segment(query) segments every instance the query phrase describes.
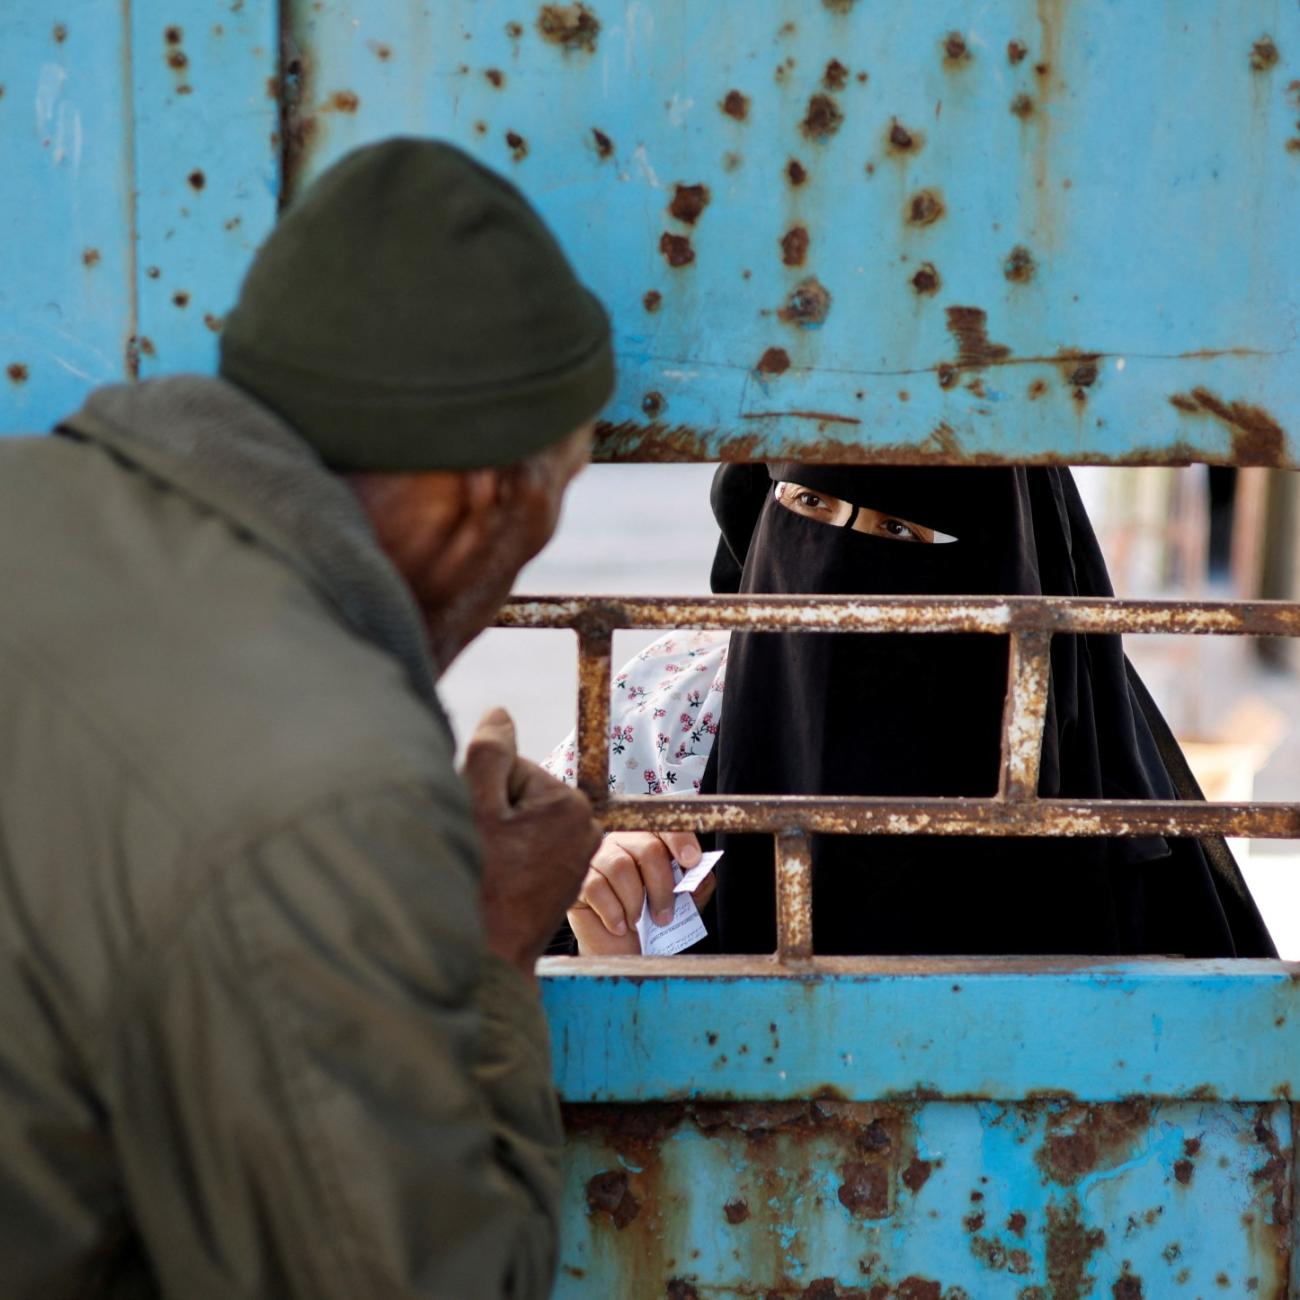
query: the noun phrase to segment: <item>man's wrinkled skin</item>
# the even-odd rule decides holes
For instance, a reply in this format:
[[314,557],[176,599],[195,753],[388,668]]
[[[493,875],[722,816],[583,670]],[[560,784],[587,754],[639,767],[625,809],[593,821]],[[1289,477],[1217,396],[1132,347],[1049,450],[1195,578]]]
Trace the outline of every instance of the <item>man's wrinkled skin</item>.
[[[415,597],[424,618],[432,655],[441,671],[490,624],[522,567],[546,545],[557,527],[564,491],[589,460],[593,426],[585,425],[548,450],[510,466],[465,472],[370,473],[347,476],[383,547]],[[504,710],[494,709],[482,719],[469,742],[463,771],[483,845],[482,909],[488,949],[531,979],[535,963],[574,899],[600,837],[587,799],[517,754],[513,722]]]

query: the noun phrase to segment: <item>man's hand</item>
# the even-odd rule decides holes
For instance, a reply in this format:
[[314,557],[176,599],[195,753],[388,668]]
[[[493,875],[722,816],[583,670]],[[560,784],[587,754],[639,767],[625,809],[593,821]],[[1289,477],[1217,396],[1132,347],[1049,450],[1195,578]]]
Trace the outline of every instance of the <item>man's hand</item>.
[[[612,832],[606,836],[592,858],[578,898],[567,914],[582,955],[638,954],[641,950],[635,926],[648,896],[651,914],[658,925],[671,921],[675,906],[672,860],[688,869],[700,861],[701,851],[696,835],[688,832]],[[694,898],[700,907],[710,898],[717,884],[711,872],[695,891]]]
[[534,966],[573,901],[600,836],[587,797],[550,776],[539,766],[517,755],[514,724],[504,709],[494,709],[484,716],[469,742],[463,771],[482,840],[484,863],[482,906],[488,948],[532,978]]

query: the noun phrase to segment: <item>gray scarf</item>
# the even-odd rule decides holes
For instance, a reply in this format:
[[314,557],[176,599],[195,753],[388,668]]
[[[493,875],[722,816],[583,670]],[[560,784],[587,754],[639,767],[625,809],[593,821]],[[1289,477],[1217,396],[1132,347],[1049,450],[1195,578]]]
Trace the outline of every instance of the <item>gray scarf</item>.
[[434,689],[434,673],[423,623],[410,591],[380,547],[355,495],[287,424],[235,386],[216,378],[188,375],[101,388],[93,392],[82,409],[62,424],[58,431],[98,442],[244,530],[299,571],[338,611],[351,628],[401,661],[414,691],[443,717]]

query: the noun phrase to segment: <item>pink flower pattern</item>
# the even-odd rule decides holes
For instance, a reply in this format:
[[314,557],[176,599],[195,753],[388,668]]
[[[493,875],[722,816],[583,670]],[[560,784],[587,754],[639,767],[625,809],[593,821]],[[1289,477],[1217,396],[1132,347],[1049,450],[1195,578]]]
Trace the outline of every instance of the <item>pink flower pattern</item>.
[[[611,794],[657,795],[698,790],[720,717],[728,639],[727,632],[674,632],[644,648],[614,676],[611,693],[610,763],[608,783]],[[542,766],[568,784],[575,784],[577,760],[575,740],[572,734],[546,758]],[[678,719],[672,726],[664,725],[668,718]],[[702,680],[691,673],[707,674]]]

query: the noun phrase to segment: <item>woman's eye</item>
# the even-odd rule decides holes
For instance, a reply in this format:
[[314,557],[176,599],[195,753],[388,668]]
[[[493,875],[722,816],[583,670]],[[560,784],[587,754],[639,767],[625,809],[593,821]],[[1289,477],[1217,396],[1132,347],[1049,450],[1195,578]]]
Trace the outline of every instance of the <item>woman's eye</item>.
[[816,510],[825,508],[825,503],[822,498],[811,492],[807,491],[797,493],[795,498],[796,502],[808,509]]
[[890,518],[882,521],[881,526],[890,536],[900,540],[917,541],[923,540],[906,524],[899,520]]

